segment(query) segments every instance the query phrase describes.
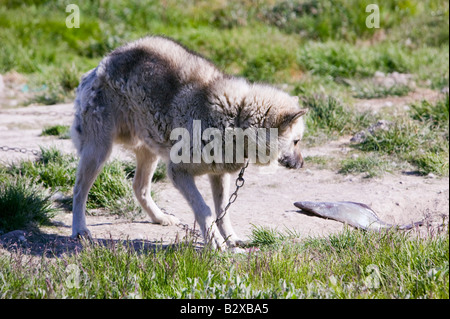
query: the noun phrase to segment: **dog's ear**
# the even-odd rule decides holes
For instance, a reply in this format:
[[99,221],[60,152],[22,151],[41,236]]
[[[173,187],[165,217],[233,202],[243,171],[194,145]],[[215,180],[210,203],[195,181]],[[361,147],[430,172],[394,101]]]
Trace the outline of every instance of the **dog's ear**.
[[287,128],[292,125],[295,121],[308,112],[308,109],[302,109],[300,110],[295,112],[289,113],[284,114],[281,119],[280,126],[279,124],[279,129],[283,130]]

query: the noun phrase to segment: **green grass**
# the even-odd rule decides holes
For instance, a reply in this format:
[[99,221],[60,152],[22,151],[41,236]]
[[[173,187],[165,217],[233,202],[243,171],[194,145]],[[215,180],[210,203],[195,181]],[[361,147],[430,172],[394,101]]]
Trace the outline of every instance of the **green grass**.
[[127,177],[124,169],[120,161],[112,161],[104,166],[101,172],[95,181],[88,195],[87,208],[89,209],[104,208],[109,210],[110,212],[123,215],[132,212],[139,212],[140,210],[139,206],[135,203],[131,182]]
[[61,139],[70,139],[70,127],[67,125],[56,125],[44,128],[41,134],[41,136],[55,136],[60,138]]
[[449,101],[447,95],[433,103],[426,101],[412,104],[408,113],[392,118],[392,123],[389,128],[376,130],[372,133],[367,132],[366,140],[351,146],[354,148],[364,152],[356,158],[347,158],[341,161],[339,172],[345,174],[352,174],[367,173],[367,177],[380,176],[384,171],[391,172],[405,169],[414,170],[418,173],[424,175],[431,173],[441,176],[448,176],[449,172],[448,119]]
[[388,155],[408,162],[416,166],[419,172],[426,175],[431,172],[448,177],[448,142],[439,131],[438,133],[429,126],[423,126],[411,121],[400,121],[395,123],[391,129],[385,131],[381,130],[377,131],[373,135],[369,134],[367,140],[355,146],[358,149],[367,152],[376,152],[383,155]]
[[[301,103],[303,107],[308,108],[309,112],[305,116],[306,130],[304,138],[304,144],[313,146],[341,136],[352,135],[371,126],[381,118],[392,118],[392,125],[386,130],[377,130],[372,134],[367,132],[367,138],[361,142],[350,146],[362,152],[357,154],[358,158],[345,158],[340,161],[338,172],[344,174],[355,174],[366,173],[367,177],[381,176],[386,172],[395,172],[407,170],[412,170],[423,175],[431,173],[441,176],[449,176],[449,149],[448,138],[449,100],[447,95],[433,103],[425,101],[412,104],[408,112],[393,116],[387,113],[374,114],[369,112],[358,112],[342,100],[331,95],[314,94],[303,96]],[[330,162],[331,168],[336,165]]]
[[15,179],[0,179],[0,232],[8,232],[14,230],[28,228],[36,226],[49,224],[55,210],[52,206],[52,202],[49,194],[39,186],[28,179],[18,175]]
[[347,158],[341,161],[341,167],[338,172],[345,175],[354,174],[365,173],[365,177],[370,178],[382,175],[386,172],[392,172],[394,166],[392,162],[382,158],[370,154],[366,156],[359,156],[355,158]]
[[434,104],[427,101],[422,101],[419,103],[415,103],[411,105],[411,109],[410,113],[412,118],[418,120],[422,122],[431,122],[433,126],[442,130],[446,130],[448,139],[449,105],[449,96],[447,93],[444,98],[439,100]]
[[431,173],[436,174],[440,176],[449,176],[449,158],[448,147],[446,151],[436,153],[434,152],[428,151],[422,154],[417,155],[409,158],[409,161],[418,167],[420,174],[427,175]]
[[[351,146],[363,152],[359,158],[346,158],[340,161],[338,172],[344,174],[355,174],[366,173],[367,177],[381,176],[386,172],[396,172],[404,170],[414,170],[423,175],[431,173],[441,176],[448,176],[449,168],[448,123],[448,95],[433,103],[425,101],[411,105],[411,109],[407,115],[397,115],[393,120],[392,126],[386,130],[377,130],[372,134],[368,133],[366,139],[362,142]],[[304,143],[308,145],[317,145],[334,138],[355,133],[372,125],[383,115],[366,112],[362,113],[345,104],[343,100],[330,95],[316,94],[303,96],[301,105],[310,110],[305,117],[306,129]]]
[[41,153],[38,159],[34,161],[24,161],[13,163],[9,166],[7,170],[10,175],[15,176],[21,175],[29,178],[36,183],[41,184],[46,188],[56,191],[68,192],[73,186],[75,182],[76,164],[76,159],[72,156],[63,154],[61,151],[55,148],[44,148],[40,147]]
[[[267,244],[259,245],[260,249],[241,254],[222,253],[208,249],[196,250],[191,242],[183,243],[164,249],[160,246],[150,250],[134,248],[125,242],[111,242],[104,245],[95,244],[86,246],[80,253],[68,254],[56,259],[40,257],[39,268],[29,261],[31,257],[23,253],[0,256],[0,264],[2,283],[2,298],[312,298],[449,298],[449,244],[448,230],[422,238],[395,231],[375,233],[347,229],[341,233],[322,238],[309,238],[293,241],[286,238],[285,234],[273,230],[260,228],[255,236],[259,238],[264,237]],[[272,240],[279,244],[273,246]]]
[[307,156],[304,158],[305,164],[308,168],[313,167],[317,169],[333,169],[336,163],[335,162],[333,157],[329,156],[322,156],[318,155],[316,156]]
[[301,105],[309,110],[305,117],[305,121],[307,129],[305,133],[305,141],[309,144],[314,144],[335,137],[353,133],[360,130],[374,120],[374,116],[369,113],[361,113],[357,112],[349,106],[344,104],[342,100],[331,95],[316,94],[312,95],[305,95],[301,101]]
[[287,229],[283,232],[278,230],[260,226],[253,225],[252,232],[249,246],[264,247],[269,247],[271,248],[278,247],[288,240],[294,239],[299,237],[299,234],[293,231]]
[[412,105],[410,117],[398,117],[390,128],[386,130],[377,130],[372,134],[368,134],[366,140],[358,144],[354,145],[354,147],[365,152],[375,152],[382,155],[388,155],[395,159],[399,159],[414,165],[419,173],[424,175],[432,173],[442,176],[448,176],[449,172],[448,116],[448,96],[432,104],[426,101]]
[[[71,197],[75,181],[78,159],[71,155],[64,154],[59,150],[55,148],[41,148],[41,153],[38,159],[34,161],[23,161],[11,164],[7,167],[2,168],[2,175],[5,179],[9,179],[21,176],[28,178],[33,182],[42,186],[52,192],[60,191]],[[132,179],[134,176],[135,164],[130,162],[124,162],[116,160],[106,163],[91,189],[88,196],[87,208],[91,210],[102,209],[114,214],[125,215],[129,214],[134,215],[140,212],[140,207],[135,203],[132,187]],[[159,164],[153,178],[154,182],[162,179],[166,176],[165,165]]]
[[[166,166],[163,162],[159,162],[155,171],[152,178],[152,182],[156,182],[163,179],[167,176],[166,167]],[[136,165],[134,162],[130,161],[125,161],[121,163],[126,174],[127,178],[132,179],[135,175]]]

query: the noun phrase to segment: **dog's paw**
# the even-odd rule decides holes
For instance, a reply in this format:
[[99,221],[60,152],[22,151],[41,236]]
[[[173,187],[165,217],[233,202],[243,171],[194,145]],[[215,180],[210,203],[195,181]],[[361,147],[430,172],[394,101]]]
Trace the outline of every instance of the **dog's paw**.
[[85,229],[75,230],[73,230],[71,237],[73,239],[83,239],[92,240],[92,236],[90,232],[86,227]]
[[180,220],[176,217],[171,215],[165,214],[159,219],[160,220],[154,221],[164,226],[169,226],[176,225],[180,224]]
[[231,237],[229,238],[228,238],[226,242],[227,242],[228,247],[232,248],[236,247],[240,247],[244,248],[248,246],[250,242],[251,241],[245,240],[243,240],[237,237]]
[[228,248],[226,243],[221,236],[216,236],[218,237],[208,238],[205,242],[205,247],[208,247],[214,250],[220,251],[222,252],[227,251],[227,247]]

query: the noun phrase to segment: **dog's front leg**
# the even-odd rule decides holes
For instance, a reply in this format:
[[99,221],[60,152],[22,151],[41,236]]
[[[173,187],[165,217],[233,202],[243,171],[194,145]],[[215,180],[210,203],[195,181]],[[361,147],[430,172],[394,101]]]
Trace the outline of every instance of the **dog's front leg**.
[[190,205],[194,212],[196,220],[202,232],[206,244],[211,244],[212,247],[223,250],[226,248],[225,241],[218,230],[213,216],[210,209],[199,192],[195,184],[194,177],[183,170],[178,168],[175,164],[168,164],[168,174],[176,188],[181,192]]
[[217,218],[218,218],[217,225],[222,235],[226,240],[227,244],[231,247],[244,246],[245,242],[238,237],[233,229],[230,218],[230,213],[228,210],[224,215],[224,210],[229,200],[230,176],[229,174],[222,174],[218,175],[214,174],[210,174],[209,176]]

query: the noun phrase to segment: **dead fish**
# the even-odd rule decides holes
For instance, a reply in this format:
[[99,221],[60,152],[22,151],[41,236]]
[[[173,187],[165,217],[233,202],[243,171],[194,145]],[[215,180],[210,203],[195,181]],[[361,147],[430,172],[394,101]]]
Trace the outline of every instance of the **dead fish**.
[[316,215],[320,217],[332,219],[345,223],[354,227],[366,230],[372,230],[379,231],[383,229],[396,228],[402,230],[407,230],[423,224],[423,221],[404,225],[394,225],[386,223],[380,220],[376,213],[371,208],[365,204],[347,201],[335,202],[317,202],[303,201],[301,202],[295,202],[294,205],[302,210],[302,211]]

